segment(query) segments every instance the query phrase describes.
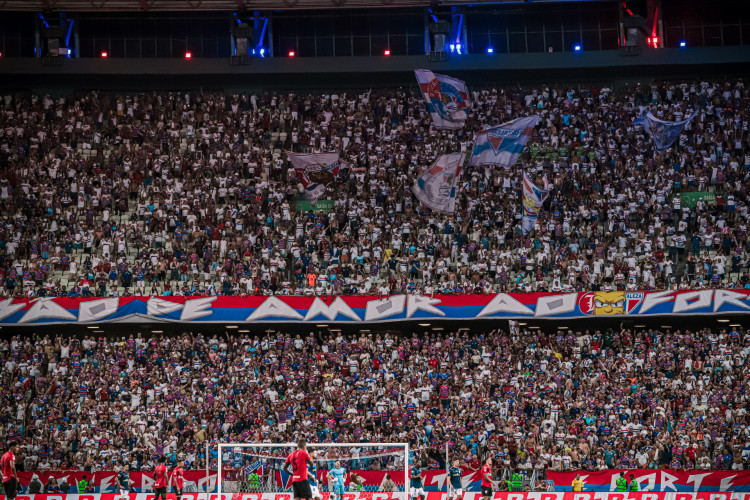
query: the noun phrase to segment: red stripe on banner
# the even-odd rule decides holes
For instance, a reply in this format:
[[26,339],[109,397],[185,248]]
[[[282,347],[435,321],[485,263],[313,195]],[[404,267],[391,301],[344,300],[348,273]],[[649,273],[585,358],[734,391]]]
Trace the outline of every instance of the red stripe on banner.
[[[575,493],[571,492],[561,493],[539,492],[495,492],[491,500],[750,500],[750,493],[653,493],[649,492],[617,493],[593,493],[589,492]],[[294,500],[291,493],[230,493],[222,494],[220,499],[217,494],[191,493],[183,493],[182,500]],[[112,493],[102,494],[55,494],[17,495],[15,500],[121,500],[121,495]],[[386,492],[362,492],[358,493],[346,493],[343,500],[406,500],[404,493]],[[131,493],[128,500],[154,500],[154,493]],[[447,498],[447,493],[427,492],[424,500],[454,500]],[[464,493],[462,500],[481,500],[481,493]],[[167,500],[176,500],[175,493],[167,493]],[[330,500],[329,493],[322,493],[323,500]],[[0,500],[5,500],[5,495],[0,495]],[[415,500],[414,496],[408,500]]]

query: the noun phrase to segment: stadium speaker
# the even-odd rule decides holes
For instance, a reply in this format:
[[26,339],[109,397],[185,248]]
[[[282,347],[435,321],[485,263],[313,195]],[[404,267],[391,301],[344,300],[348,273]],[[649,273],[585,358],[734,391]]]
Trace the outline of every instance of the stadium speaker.
[[624,33],[625,38],[619,50],[621,56],[638,56],[641,52],[641,43],[644,18],[638,15],[633,15],[623,19],[622,22],[625,34]]
[[253,28],[246,23],[241,23],[233,26],[232,33],[235,38],[239,38],[252,39],[253,37]]
[[50,26],[43,29],[43,33],[44,38],[49,39],[58,39],[66,37],[66,31],[65,27],[61,26]]
[[451,25],[449,21],[443,20],[438,20],[438,21],[430,23],[429,28],[430,32],[434,35],[438,34],[447,35],[450,33]]

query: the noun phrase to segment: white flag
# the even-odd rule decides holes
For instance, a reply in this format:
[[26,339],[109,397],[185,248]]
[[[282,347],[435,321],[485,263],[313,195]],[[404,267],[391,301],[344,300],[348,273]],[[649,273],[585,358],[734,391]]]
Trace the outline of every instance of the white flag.
[[455,209],[456,187],[462,168],[465,157],[464,153],[454,153],[440,156],[414,183],[413,192],[420,202],[434,211],[445,213],[453,213]]

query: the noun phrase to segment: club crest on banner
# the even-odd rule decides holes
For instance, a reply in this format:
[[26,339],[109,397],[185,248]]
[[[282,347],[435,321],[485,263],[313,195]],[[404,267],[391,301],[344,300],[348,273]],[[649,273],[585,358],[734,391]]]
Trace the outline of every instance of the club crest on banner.
[[[496,155],[502,151],[512,151],[516,144],[511,141],[517,141],[525,131],[521,129],[513,129],[495,128],[487,131],[487,139]],[[507,147],[503,148],[503,142],[504,140]]]
[[589,315],[602,316],[606,316],[627,315],[633,312],[637,306],[643,302],[644,296],[644,292],[604,291],[582,293],[579,299],[579,307],[582,313]]

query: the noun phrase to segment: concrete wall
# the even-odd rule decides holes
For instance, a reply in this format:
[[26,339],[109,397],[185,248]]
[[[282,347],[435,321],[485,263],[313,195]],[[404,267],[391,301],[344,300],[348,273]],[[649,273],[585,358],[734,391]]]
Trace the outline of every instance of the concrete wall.
[[412,69],[426,68],[464,78],[472,84],[502,84],[532,82],[617,82],[621,84],[638,79],[669,78],[723,77],[727,75],[750,75],[750,49],[746,47],[645,50],[640,56],[623,57],[616,51],[597,51],[574,53],[499,54],[495,55],[475,54],[454,57],[443,63],[430,63],[426,56],[315,58],[254,58],[247,66],[231,66],[228,59],[64,59],[61,67],[43,66],[41,58],[0,59],[0,88],[7,90],[59,88],[65,87],[82,90],[89,88],[134,89],[192,89],[201,87],[215,89],[256,89],[265,87],[308,88],[410,85],[414,83]]

